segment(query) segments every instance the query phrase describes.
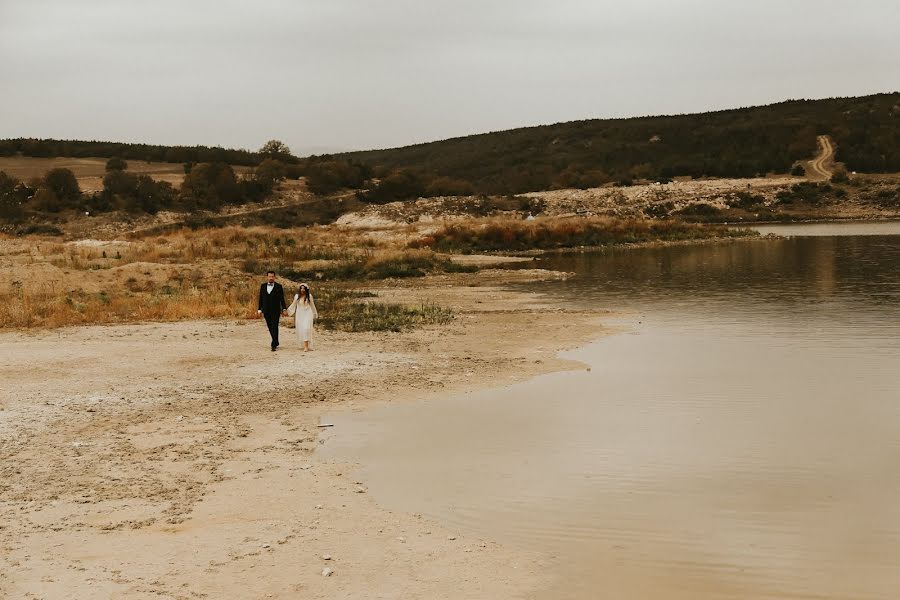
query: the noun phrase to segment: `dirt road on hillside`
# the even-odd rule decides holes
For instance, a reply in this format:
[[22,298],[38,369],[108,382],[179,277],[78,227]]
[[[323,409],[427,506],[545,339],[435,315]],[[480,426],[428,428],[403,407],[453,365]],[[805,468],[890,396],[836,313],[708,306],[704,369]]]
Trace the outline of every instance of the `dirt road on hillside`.
[[826,135],[820,135],[817,139],[819,146],[819,154],[807,164],[807,176],[812,179],[820,179],[829,180],[833,174],[832,169],[834,163],[835,147],[831,139]]

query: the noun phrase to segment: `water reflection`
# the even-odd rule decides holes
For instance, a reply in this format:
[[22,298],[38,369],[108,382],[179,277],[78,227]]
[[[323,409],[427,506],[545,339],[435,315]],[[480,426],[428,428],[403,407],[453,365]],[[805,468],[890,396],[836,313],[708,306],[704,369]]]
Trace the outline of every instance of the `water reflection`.
[[561,558],[558,581],[540,599],[741,600],[749,599],[894,600],[900,596],[900,399],[900,236],[796,238],[710,246],[615,251],[544,258],[542,266],[578,273],[572,280],[527,286],[553,302],[624,309],[624,333],[606,337],[570,355],[592,366],[590,371],[553,374],[520,385],[433,402],[390,407],[333,418],[337,426],[323,451],[329,456],[361,461],[361,473],[379,502],[393,509],[422,513],[452,526],[513,544],[556,552]]
[[811,323],[835,320],[839,323],[878,324],[872,334],[879,336],[897,335],[900,311],[900,236],[840,237],[804,237],[736,243],[728,245],[612,250],[602,253],[567,254],[540,259],[537,264],[548,269],[575,272],[578,276],[542,289],[548,299],[589,306],[603,305],[652,312],[658,317],[679,320],[698,317],[753,322],[765,319],[786,321],[785,326],[790,328],[796,318]]

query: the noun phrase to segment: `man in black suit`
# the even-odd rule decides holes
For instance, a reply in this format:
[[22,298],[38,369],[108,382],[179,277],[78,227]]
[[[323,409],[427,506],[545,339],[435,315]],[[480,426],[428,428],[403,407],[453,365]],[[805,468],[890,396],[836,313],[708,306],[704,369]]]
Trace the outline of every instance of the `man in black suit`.
[[272,339],[271,345],[271,349],[274,353],[279,345],[278,336],[279,319],[282,314],[286,315],[287,311],[287,306],[285,300],[283,287],[275,281],[275,272],[271,270],[267,272],[267,282],[262,284],[259,291],[258,312],[259,316],[264,317]]

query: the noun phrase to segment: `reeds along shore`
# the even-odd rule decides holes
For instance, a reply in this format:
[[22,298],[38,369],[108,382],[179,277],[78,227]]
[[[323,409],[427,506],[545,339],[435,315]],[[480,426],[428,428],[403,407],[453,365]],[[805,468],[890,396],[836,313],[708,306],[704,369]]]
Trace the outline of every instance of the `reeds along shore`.
[[756,234],[748,230],[734,229],[720,225],[703,225],[674,220],[659,221],[653,220],[597,218],[576,219],[566,218],[531,220],[488,219],[449,224],[434,232],[411,242],[410,247],[421,248],[425,247],[444,252],[472,252],[545,250],[578,247],[593,247],[661,241],[674,241],[723,237],[742,237]]
[[286,230],[259,227],[188,230],[121,241],[101,242],[93,240],[66,243],[44,238],[0,238],[0,277],[7,282],[0,294],[0,328],[60,327],[70,325],[196,319],[254,318],[258,285],[263,273],[272,268],[289,282],[313,281],[323,328],[351,331],[396,330],[426,324],[445,323],[453,317],[449,311],[431,303],[413,307],[382,303],[361,289],[374,280],[413,278],[436,273],[472,272],[478,268],[453,263],[445,252],[516,251],[745,235],[724,227],[689,224],[681,222],[602,219],[542,219],[536,222],[507,219],[475,219],[443,227],[409,242],[410,232],[375,238],[363,231],[321,227]]

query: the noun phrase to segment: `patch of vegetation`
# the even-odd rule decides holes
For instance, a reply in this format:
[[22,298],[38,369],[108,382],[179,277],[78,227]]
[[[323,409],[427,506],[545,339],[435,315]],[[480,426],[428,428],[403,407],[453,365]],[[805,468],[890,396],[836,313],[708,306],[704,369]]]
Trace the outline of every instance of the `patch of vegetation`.
[[316,269],[297,269],[287,266],[280,270],[286,277],[296,281],[375,280],[394,278],[404,278],[423,277],[430,273],[476,272],[478,267],[457,264],[428,250],[409,250],[405,251],[373,253],[334,262]]
[[726,203],[729,207],[745,210],[750,210],[763,206],[766,200],[764,196],[744,191],[739,191],[734,197],[727,200]]
[[467,253],[497,251],[525,251],[533,249],[554,249],[578,247],[590,247],[658,241],[669,241],[699,239],[718,237],[739,237],[756,234],[746,230],[736,230],[725,227],[693,224],[675,220],[665,221],[601,219],[548,219],[532,221],[498,220],[453,224],[448,225],[431,235],[413,241],[410,245],[416,248],[431,248],[438,251]]
[[833,174],[830,179],[830,183],[841,184],[848,183],[850,180],[849,176],[846,170],[842,169],[837,169]]
[[674,202],[670,201],[665,201],[646,206],[643,210],[643,213],[650,218],[659,219],[663,219],[668,218],[675,208]]
[[812,182],[802,182],[792,185],[789,189],[779,191],[776,196],[777,202],[783,205],[791,205],[801,203],[814,206],[824,204],[834,192],[834,188],[828,184],[820,184]]
[[717,207],[703,202],[691,204],[672,213],[687,220],[703,222],[723,220],[723,211]]
[[360,302],[359,298],[373,295],[350,290],[330,290],[326,288],[315,293],[316,302],[320,317],[316,324],[327,330],[335,330],[351,332],[376,331],[392,331],[397,332],[421,326],[446,324],[454,320],[452,311],[432,303],[427,303],[416,306],[408,306],[394,303]]

